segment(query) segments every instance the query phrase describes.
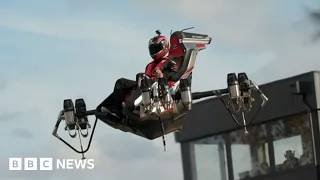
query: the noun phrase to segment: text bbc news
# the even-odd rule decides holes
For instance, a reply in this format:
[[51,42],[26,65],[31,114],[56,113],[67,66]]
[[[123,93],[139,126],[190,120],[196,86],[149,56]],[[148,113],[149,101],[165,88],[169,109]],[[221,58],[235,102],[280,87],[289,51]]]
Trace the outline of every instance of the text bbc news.
[[94,159],[86,159],[82,160],[76,159],[63,159],[43,158],[9,158],[9,170],[46,170],[63,169],[61,170],[67,169],[67,170],[71,169],[75,169],[79,170],[84,169],[90,169],[88,170],[94,169]]

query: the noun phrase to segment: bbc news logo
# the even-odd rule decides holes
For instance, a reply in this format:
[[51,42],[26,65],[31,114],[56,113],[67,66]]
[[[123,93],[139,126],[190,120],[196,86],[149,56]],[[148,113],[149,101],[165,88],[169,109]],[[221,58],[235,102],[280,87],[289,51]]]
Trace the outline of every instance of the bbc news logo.
[[34,170],[32,171],[39,170],[43,170],[64,169],[94,169],[94,160],[92,159],[86,159],[82,160],[74,159],[55,159],[55,162],[53,158],[9,158],[9,170]]

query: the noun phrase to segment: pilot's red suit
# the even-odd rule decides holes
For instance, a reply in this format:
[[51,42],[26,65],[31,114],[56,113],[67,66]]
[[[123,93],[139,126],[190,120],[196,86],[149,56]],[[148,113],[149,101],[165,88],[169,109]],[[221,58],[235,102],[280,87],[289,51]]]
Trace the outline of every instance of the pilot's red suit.
[[[153,61],[146,66],[145,70],[145,74],[152,78],[152,79],[156,79],[154,75],[156,70],[161,70],[163,74],[164,77],[169,84],[170,85],[174,85],[174,83],[178,81],[181,77],[179,70],[181,63],[180,59],[176,58],[169,58],[168,57],[155,61]],[[119,117],[122,114],[118,111],[122,109],[122,103],[126,98],[126,97],[131,91],[135,89],[137,85],[135,81],[129,79],[123,78],[121,78],[117,80],[115,84],[113,93],[107,98],[103,104],[106,107],[112,112],[116,113]]]
[[154,78],[155,71],[160,70],[163,72],[164,77],[169,83],[169,85],[174,85],[174,83],[178,81],[181,77],[180,73],[178,73],[181,63],[180,59],[176,58],[165,58],[159,61],[154,61],[150,63],[146,66],[145,73],[147,75],[150,77]]

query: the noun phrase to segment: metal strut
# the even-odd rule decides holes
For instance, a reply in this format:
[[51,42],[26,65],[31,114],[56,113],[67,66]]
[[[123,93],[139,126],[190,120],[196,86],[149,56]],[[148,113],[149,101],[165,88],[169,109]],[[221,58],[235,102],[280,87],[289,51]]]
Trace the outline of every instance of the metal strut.
[[[79,138],[80,146],[81,150],[82,154],[81,152],[82,156],[82,160],[87,159],[84,157],[83,148],[82,141],[80,136],[78,136]],[[82,134],[80,131],[80,127],[79,127],[78,131],[79,135],[81,133]]]
[[[313,122],[312,111],[313,111],[312,107],[309,103],[306,98],[307,95],[310,91],[310,83],[308,82],[295,81],[297,82],[293,85],[291,85],[291,87],[295,87],[295,91],[293,94],[293,95],[298,97],[306,111],[308,113],[310,126],[312,127],[314,126]],[[311,130],[312,143],[314,144],[316,143],[315,136],[314,128],[310,128]],[[313,153],[314,159],[317,159],[316,148],[317,147],[313,146]],[[317,166],[317,161],[314,161],[315,166]],[[318,108],[317,107],[316,111],[319,111],[320,109]]]
[[[256,118],[257,114],[261,111],[266,104],[268,100],[268,99],[260,89],[253,81],[248,79],[247,75],[244,73],[239,73],[237,78],[236,73],[230,73],[227,78],[228,86],[229,102],[228,100],[229,107],[227,104],[222,98],[221,93],[218,97],[227,110],[230,115],[235,123],[239,126],[244,128],[246,134],[248,133],[247,128],[247,126],[253,123]],[[258,109],[253,115],[251,119],[252,120],[247,121],[245,114],[251,111],[253,105],[252,104],[255,100],[251,95],[251,91],[253,91],[257,92],[262,100],[262,102]],[[236,113],[241,112],[243,122],[242,126],[235,116],[232,111],[231,111],[229,106],[231,106],[233,111]]]
[[77,135],[76,129],[75,131],[74,129],[74,134],[72,134],[70,130],[66,124],[65,129],[67,132],[68,130],[68,133],[71,138],[75,138]]
[[87,129],[86,127],[86,131],[84,134],[83,131],[80,126],[81,125],[77,124],[78,129],[78,133],[82,135],[81,136],[85,138],[88,137],[89,133],[89,128],[91,128],[90,124],[88,123],[86,123]]
[[162,120],[160,116],[159,118],[158,118],[160,123],[162,135],[162,139],[164,148],[164,151],[167,151],[166,144],[165,134],[163,121]]
[[[234,73],[230,73],[227,77],[228,88],[224,89],[215,90],[202,92],[196,92],[192,93],[192,99],[195,100],[203,98],[210,97],[214,96],[218,98],[224,106],[232,118],[233,121],[239,126],[244,128],[246,133],[248,133],[247,126],[253,123],[256,118],[257,114],[261,111],[266,104],[268,99],[264,94],[254,82],[248,79],[247,75],[244,73],[239,73],[238,76]],[[262,100],[261,104],[257,111],[253,114],[252,119],[248,121],[246,120],[245,113],[251,111],[252,107],[252,103],[254,102],[254,98],[251,95],[251,91],[257,92]],[[241,112],[242,120],[243,120],[243,124],[240,123],[235,116],[234,113],[239,113],[237,112]],[[223,96],[229,95],[228,105],[223,99]],[[230,108],[231,105],[232,111]]]
[[[87,148],[84,151],[83,149],[82,140],[81,142],[81,137],[79,136],[80,143],[81,147],[81,149],[80,151],[75,148],[62,138],[59,136],[57,132],[60,124],[63,119],[64,121],[64,117],[65,118],[63,114],[64,114],[64,110],[63,110],[59,112],[58,118],[53,131],[52,134],[54,136],[61,141],[70,148],[76,152],[80,154],[82,154],[82,159],[85,159],[84,154],[85,153],[90,149],[91,144],[92,140],[96,127],[98,120],[98,118],[95,119],[94,125],[92,131]],[[79,126],[78,131],[80,135],[80,131],[81,128]]]
[[240,123],[235,116],[223,99],[222,96],[218,96],[219,98],[219,99],[225,107],[233,120],[237,125],[244,128],[246,133],[248,133],[247,128],[247,126],[251,125],[254,121],[255,120],[258,113],[260,113],[264,106],[259,106],[259,108],[254,114],[249,122],[247,124],[247,121],[245,117],[245,112],[242,111],[241,113],[243,122],[243,125],[240,124]]

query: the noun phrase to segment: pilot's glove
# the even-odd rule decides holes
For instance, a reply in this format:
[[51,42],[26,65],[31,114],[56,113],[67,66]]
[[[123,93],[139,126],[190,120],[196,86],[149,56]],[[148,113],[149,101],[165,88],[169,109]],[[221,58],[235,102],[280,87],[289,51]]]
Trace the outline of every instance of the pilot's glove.
[[181,65],[181,63],[177,60],[170,60],[169,65],[170,70],[174,72],[177,72],[179,69]]
[[159,68],[157,71],[156,69],[155,76],[155,77],[159,79],[159,78],[163,78],[164,75],[163,74],[161,70]]

